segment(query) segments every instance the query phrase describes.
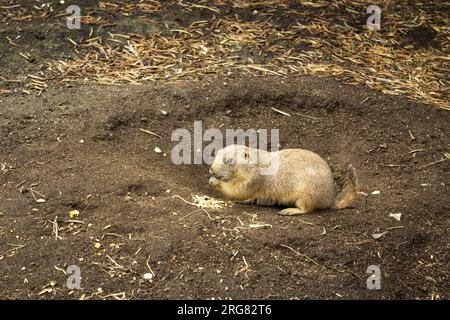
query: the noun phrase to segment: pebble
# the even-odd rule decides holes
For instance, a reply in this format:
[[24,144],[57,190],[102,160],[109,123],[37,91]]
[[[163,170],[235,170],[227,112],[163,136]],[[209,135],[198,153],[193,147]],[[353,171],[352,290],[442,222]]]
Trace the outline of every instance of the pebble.
[[145,273],[143,277],[145,281],[146,280],[151,280],[153,279],[153,275],[150,273]]

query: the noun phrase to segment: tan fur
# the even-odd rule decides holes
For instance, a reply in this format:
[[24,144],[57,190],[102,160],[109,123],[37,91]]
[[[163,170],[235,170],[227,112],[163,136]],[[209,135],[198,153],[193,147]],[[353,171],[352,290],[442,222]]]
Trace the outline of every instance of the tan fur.
[[342,200],[335,199],[334,204],[333,202],[332,208],[337,209],[342,209],[347,207],[353,203],[355,199],[357,191],[357,177],[356,172],[352,165],[348,165],[347,172],[344,178],[344,186],[343,190],[344,196]]
[[[280,205],[288,207],[278,213],[282,215],[293,215],[307,213],[317,210],[328,208],[341,209],[350,205],[355,199],[357,182],[355,170],[349,165],[344,183],[344,194],[341,200],[336,199],[333,175],[327,163],[318,155],[311,151],[300,149],[288,149],[273,153],[238,145],[230,145],[218,152],[210,169],[211,177],[209,182],[210,186],[214,188],[229,198],[247,203],[254,203],[266,205]],[[262,174],[264,168],[267,168],[268,163],[274,163],[276,158],[279,162],[278,168],[273,174],[267,175]],[[230,159],[230,163],[225,162]]]

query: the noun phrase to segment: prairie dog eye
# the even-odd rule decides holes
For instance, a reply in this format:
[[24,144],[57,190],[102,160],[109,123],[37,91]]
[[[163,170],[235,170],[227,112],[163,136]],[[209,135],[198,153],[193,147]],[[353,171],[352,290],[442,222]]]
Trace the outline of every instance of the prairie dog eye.
[[230,159],[224,159],[224,163],[227,164],[232,164],[233,162],[233,158],[228,158]]

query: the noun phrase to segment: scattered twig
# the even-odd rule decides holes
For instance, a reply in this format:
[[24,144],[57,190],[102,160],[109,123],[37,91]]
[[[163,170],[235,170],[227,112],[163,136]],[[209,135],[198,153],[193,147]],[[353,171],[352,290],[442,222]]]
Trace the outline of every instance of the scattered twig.
[[296,115],[304,117],[309,119],[316,120],[320,120],[319,118],[307,115],[302,114],[300,113],[296,113]]
[[272,107],[269,109],[273,109],[272,110],[286,116],[290,117],[291,115],[288,113],[278,109]]
[[163,139],[160,135],[156,133],[145,129],[139,128],[140,131],[148,134],[153,135],[161,139]]
[[53,228],[53,233],[55,237],[55,240],[63,239],[59,236],[59,233],[58,218],[56,215],[53,221],[52,220]]
[[319,265],[316,261],[305,254],[303,254],[297,251],[291,247],[287,245],[283,244],[280,244],[280,246],[284,247],[290,250],[296,254],[303,257],[312,262],[316,265]]
[[149,264],[150,256],[149,256],[146,261],[146,264],[150,272],[153,276],[154,278],[155,276],[155,274]]
[[448,158],[442,158],[442,159],[435,161],[431,163],[429,163],[425,165],[420,166],[419,169],[420,169],[430,166],[443,162],[446,160],[448,160]]

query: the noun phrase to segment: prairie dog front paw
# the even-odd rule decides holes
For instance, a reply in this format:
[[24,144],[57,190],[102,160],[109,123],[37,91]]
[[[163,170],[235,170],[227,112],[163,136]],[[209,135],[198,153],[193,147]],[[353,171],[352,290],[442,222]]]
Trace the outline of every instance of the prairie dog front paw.
[[209,181],[209,185],[211,186],[215,186],[219,184],[220,182],[217,178],[213,177],[210,177]]

